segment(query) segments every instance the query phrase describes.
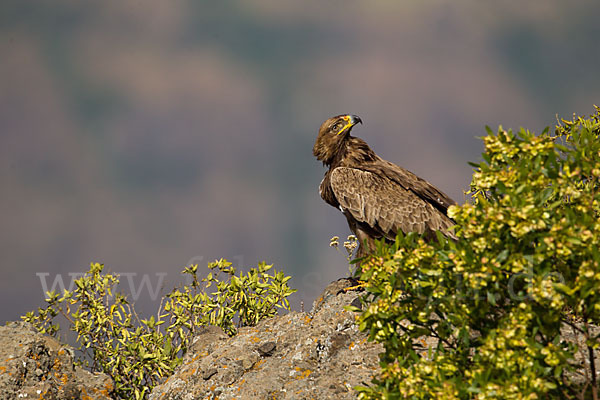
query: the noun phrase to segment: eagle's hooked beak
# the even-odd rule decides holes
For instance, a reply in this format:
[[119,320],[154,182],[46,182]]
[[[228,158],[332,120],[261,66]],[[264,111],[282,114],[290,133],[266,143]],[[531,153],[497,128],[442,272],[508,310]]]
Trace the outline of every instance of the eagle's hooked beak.
[[359,116],[353,115],[345,115],[345,116],[341,118],[346,122],[346,124],[338,133],[338,135],[351,128],[355,125],[359,123],[363,124],[362,123],[362,121]]

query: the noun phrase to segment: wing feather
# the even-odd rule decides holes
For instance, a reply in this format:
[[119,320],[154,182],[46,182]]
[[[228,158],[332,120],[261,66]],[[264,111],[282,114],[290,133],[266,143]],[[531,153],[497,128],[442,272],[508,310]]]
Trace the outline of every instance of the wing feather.
[[395,182],[407,190],[411,191],[426,201],[430,203],[446,214],[448,206],[457,204],[454,200],[431,184],[413,173],[391,162],[378,158],[377,162],[365,165],[361,167],[365,170],[387,178]]
[[437,204],[432,204],[411,190],[406,188],[395,180],[377,173],[356,168],[346,167],[338,167],[331,170],[330,181],[331,188],[342,209],[347,210],[358,222],[366,224],[381,235],[393,240],[400,229],[405,233],[415,231],[419,233],[432,232],[439,230],[448,236],[455,236],[447,230],[453,225],[453,221],[442,212]]

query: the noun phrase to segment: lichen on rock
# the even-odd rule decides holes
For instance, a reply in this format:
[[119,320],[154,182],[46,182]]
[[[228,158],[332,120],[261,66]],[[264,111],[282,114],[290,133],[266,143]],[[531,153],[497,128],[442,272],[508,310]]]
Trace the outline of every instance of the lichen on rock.
[[185,399],[232,399],[255,398],[297,399],[309,398],[326,399],[349,399],[357,397],[353,386],[369,383],[378,368],[378,354],[384,350],[380,345],[367,341],[367,336],[359,331],[355,321],[355,313],[346,310],[345,306],[358,304],[359,292],[342,290],[353,283],[349,280],[340,280],[329,285],[315,303],[310,313],[296,312],[264,320],[254,327],[241,328],[235,336],[229,338],[218,328],[208,328],[195,338],[194,344],[185,357],[182,365],[167,381],[153,389],[150,400]]
[[107,375],[100,373],[92,373],[74,365],[73,354],[73,349],[61,343],[52,337],[38,333],[32,325],[21,322],[12,322],[0,327],[0,399],[10,399],[27,398],[53,400],[74,400],[78,399],[95,400],[105,400],[112,399],[113,382]]

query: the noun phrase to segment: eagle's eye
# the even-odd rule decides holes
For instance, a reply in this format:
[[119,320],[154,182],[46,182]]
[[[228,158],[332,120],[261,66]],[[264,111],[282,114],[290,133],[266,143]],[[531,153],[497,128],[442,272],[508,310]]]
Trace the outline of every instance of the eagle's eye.
[[333,125],[331,129],[333,132],[337,132],[341,127],[341,123],[337,123]]

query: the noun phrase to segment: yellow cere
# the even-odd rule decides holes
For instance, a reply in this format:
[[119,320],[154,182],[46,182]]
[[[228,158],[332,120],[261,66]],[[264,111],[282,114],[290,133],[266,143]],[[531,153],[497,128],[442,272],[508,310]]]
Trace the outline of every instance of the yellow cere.
[[346,120],[346,125],[336,134],[339,135],[345,131],[347,129],[353,126],[352,120],[350,116],[346,115],[347,116],[342,117],[345,122]]

